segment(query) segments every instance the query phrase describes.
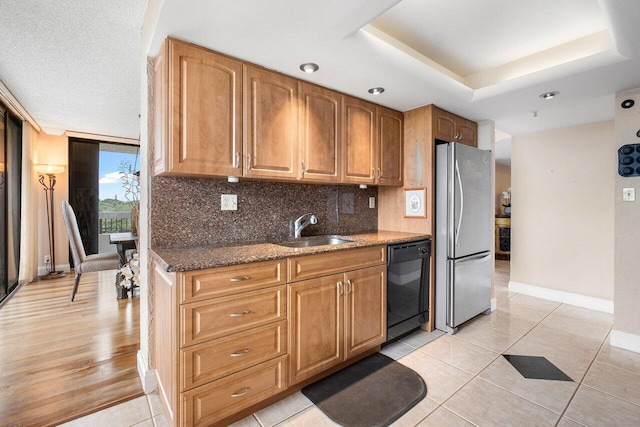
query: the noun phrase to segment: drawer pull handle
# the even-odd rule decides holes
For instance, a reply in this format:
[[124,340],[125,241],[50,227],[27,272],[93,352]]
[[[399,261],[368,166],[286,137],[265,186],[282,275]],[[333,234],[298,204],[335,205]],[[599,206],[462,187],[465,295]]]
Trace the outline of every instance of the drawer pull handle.
[[237,352],[230,354],[230,357],[240,357],[245,355],[250,352],[250,349],[248,348],[245,349],[239,352]]
[[230,279],[231,282],[239,282],[249,280],[252,278],[249,276],[244,276],[242,277],[235,277]]
[[242,312],[238,313],[232,313],[228,316],[233,317],[239,317],[244,316],[252,312],[248,309],[247,309]]
[[241,391],[236,392],[232,394],[231,395],[232,398],[240,397],[248,393],[251,389],[250,387],[247,387]]

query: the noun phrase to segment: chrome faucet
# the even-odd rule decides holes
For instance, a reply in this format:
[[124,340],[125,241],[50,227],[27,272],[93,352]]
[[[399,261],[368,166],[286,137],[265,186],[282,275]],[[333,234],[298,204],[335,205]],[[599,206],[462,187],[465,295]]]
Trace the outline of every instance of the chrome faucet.
[[[301,237],[301,231],[306,227],[311,224],[317,224],[317,217],[311,213],[307,213],[302,215],[295,220],[294,225],[294,237],[297,238]],[[306,216],[310,216],[307,220],[303,222],[303,220]]]

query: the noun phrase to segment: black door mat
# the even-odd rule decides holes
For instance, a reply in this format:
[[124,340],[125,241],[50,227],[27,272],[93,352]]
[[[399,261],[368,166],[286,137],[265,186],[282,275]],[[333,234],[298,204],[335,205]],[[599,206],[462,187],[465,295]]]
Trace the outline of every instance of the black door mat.
[[539,379],[565,381],[573,381],[570,377],[548,360],[545,357],[535,356],[511,355],[503,354],[504,358],[525,378],[532,379]]
[[399,418],[426,396],[427,390],[425,382],[415,371],[380,353],[376,353],[328,377],[302,389],[303,393],[333,421],[346,427],[387,426]]

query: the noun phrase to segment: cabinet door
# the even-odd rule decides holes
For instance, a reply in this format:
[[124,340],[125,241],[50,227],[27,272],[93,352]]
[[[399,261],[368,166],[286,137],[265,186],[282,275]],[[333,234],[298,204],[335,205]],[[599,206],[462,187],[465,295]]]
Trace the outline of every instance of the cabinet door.
[[344,96],[343,101],[343,182],[366,184],[373,184],[375,180],[374,172],[377,167],[376,108],[375,104],[369,103],[352,97]]
[[434,108],[433,111],[434,115],[433,119],[434,129],[434,138],[447,142],[451,142],[456,141],[456,123],[454,115],[438,108]]
[[298,135],[298,83],[296,79],[279,74],[257,67],[245,65],[244,72],[244,138],[244,146],[246,158],[246,165],[245,176],[284,179],[297,179],[298,167],[297,141]]
[[289,311],[290,315],[289,322],[290,384],[297,383],[341,362],[344,357],[343,349],[344,301],[343,295],[344,291],[343,274],[337,274],[288,285]]
[[341,95],[336,92],[313,85],[301,82],[299,87],[300,93],[300,135],[299,139],[301,158],[301,179],[309,181],[336,182],[340,180],[340,172],[339,168],[340,160],[341,126]]
[[379,157],[378,184],[382,185],[397,186],[402,186],[403,182],[403,114],[399,112],[385,108],[378,107],[379,116],[378,120],[379,136]]
[[168,171],[169,166],[167,157],[169,153],[167,135],[167,112],[169,107],[167,98],[168,90],[168,62],[167,64],[168,48],[165,42],[154,62],[153,90],[154,94],[153,100],[154,106],[153,112],[154,116],[153,124],[154,130],[153,159],[154,157],[153,167],[155,175],[161,174]]
[[242,124],[242,63],[192,45],[169,39],[170,85],[170,104],[171,111],[169,128],[171,137],[168,156],[170,163],[169,172],[173,175],[217,176],[241,175],[240,155],[241,157]]
[[477,147],[477,125],[476,123],[462,118],[458,118],[457,122],[458,136],[458,141],[462,143],[473,147]]
[[386,340],[386,265],[349,272],[345,274],[346,298],[346,358],[347,358],[381,344]]
[[169,273],[153,262],[153,305],[155,312],[153,325],[155,332],[155,374],[158,386],[158,393],[165,412],[171,425],[177,425],[178,415],[178,398],[180,385],[178,381],[178,358],[177,349],[179,344],[177,333],[178,326],[176,284],[175,273]]

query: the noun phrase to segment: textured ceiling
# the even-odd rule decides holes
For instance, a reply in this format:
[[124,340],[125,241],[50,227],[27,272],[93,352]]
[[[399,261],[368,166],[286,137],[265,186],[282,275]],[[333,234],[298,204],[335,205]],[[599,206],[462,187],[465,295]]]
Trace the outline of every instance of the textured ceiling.
[[[189,0],[150,0],[157,15],[145,29],[150,38],[149,56],[155,56],[164,38],[169,35],[402,111],[432,103],[470,119],[495,121],[496,128],[510,135],[612,119],[615,92],[640,86],[640,27],[636,22],[640,9],[639,0],[445,0]],[[0,1],[0,78],[42,127],[137,138],[139,129],[141,27],[146,6],[146,0],[82,1],[4,0]],[[298,65],[305,62],[318,62],[320,71],[311,75],[299,72]],[[561,95],[550,101],[541,100],[538,95],[555,89]],[[387,89],[381,96],[373,97],[367,90],[378,85]]]
[[100,1],[74,0],[55,1],[49,0],[1,0],[0,8],[0,79],[44,130],[51,132],[68,130],[132,138],[139,137],[141,28],[147,0],[122,0]]

